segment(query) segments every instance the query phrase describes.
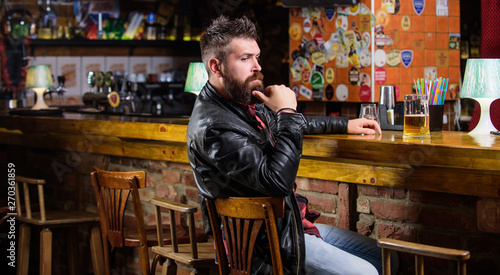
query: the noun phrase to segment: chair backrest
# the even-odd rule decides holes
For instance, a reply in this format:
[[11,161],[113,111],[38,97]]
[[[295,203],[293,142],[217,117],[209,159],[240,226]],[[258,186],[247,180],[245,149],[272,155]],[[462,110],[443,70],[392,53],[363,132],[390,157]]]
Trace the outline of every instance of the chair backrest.
[[[132,200],[139,239],[143,274],[149,274],[149,258],[146,233],[143,213],[138,188],[144,188],[146,184],[146,171],[130,171],[126,172],[108,171],[101,170],[94,166],[95,171],[91,172],[91,179],[95,192],[100,219],[104,250],[105,255],[105,259],[109,259],[108,243],[113,247],[124,247],[124,215],[129,196],[132,195]],[[106,269],[109,269],[109,263],[106,263]]]
[[415,274],[422,275],[424,274],[424,256],[437,258],[456,261],[457,263],[457,273],[460,275],[466,275],[466,262],[470,257],[469,251],[445,248],[441,247],[421,244],[386,238],[382,238],[378,240],[378,246],[382,248],[383,274],[386,275],[391,275],[390,260],[390,250],[413,254],[415,255]]
[[[34,219],[39,220],[43,222],[46,221],[46,213],[45,204],[44,189],[45,179],[39,179],[29,178],[21,176],[16,175],[15,180],[15,187],[16,191],[15,193],[16,209],[18,217],[26,217],[30,219]],[[39,212],[34,212],[33,203],[32,199],[30,195],[30,186],[36,185],[38,197]],[[21,188],[21,184],[23,191],[23,200],[21,200],[20,194]]]
[[[280,218],[284,216],[284,198],[258,197],[234,197],[232,198],[220,198],[212,200],[207,199],[207,205],[215,241],[220,274],[250,274],[253,253],[256,239],[264,224],[267,231],[274,275],[275,274],[283,274],[283,270],[280,249],[279,239],[276,226],[275,218]],[[224,236],[222,235],[221,224],[224,232]]]

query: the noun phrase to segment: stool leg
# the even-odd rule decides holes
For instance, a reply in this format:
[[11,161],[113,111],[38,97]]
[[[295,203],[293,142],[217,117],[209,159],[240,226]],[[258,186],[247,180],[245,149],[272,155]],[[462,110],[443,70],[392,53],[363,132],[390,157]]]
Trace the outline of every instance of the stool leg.
[[40,274],[43,275],[51,275],[52,271],[51,269],[52,253],[52,233],[47,227],[40,232]]
[[71,275],[77,275],[79,270],[80,270],[78,266],[79,262],[77,256],[78,258],[78,235],[77,228],[73,226],[69,229],[69,233],[67,237],[68,246],[69,254],[69,271]]
[[95,275],[104,275],[105,272],[104,263],[103,249],[101,237],[101,233],[99,227],[93,227],[91,231],[91,242],[90,246],[91,250],[91,254],[93,269]]
[[19,275],[28,275],[29,260],[30,238],[31,229],[28,225],[24,223],[20,225],[20,229],[19,254],[19,260],[17,266],[17,270],[16,274]]

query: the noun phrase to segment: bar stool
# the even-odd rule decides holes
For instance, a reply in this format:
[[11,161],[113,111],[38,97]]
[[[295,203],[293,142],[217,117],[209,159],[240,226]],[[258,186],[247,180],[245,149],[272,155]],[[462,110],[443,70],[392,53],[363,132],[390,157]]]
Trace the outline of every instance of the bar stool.
[[[79,270],[77,266],[77,248],[75,244],[76,227],[85,224],[98,224],[99,220],[99,214],[76,210],[64,210],[56,211],[46,210],[45,205],[44,186],[46,182],[42,179],[29,178],[21,176],[16,176],[16,183],[15,187],[16,191],[15,197],[17,214],[16,219],[23,223],[20,225],[19,246],[19,255],[17,267],[17,274],[20,275],[28,274],[30,247],[30,241],[31,229],[29,225],[35,226],[41,228],[40,235],[40,267],[39,274],[43,275],[52,273],[52,233],[51,228],[62,227],[70,228],[70,233],[68,238],[69,252],[69,262],[70,274],[78,274]],[[37,187],[39,211],[32,208],[33,202],[30,196],[30,188]],[[92,236],[99,234],[98,227],[92,230]],[[20,195],[22,186],[24,200],[22,201]]]

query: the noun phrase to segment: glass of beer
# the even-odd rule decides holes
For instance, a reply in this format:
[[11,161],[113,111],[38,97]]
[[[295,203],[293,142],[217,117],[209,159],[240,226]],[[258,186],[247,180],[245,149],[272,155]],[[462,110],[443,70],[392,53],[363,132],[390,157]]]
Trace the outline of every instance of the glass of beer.
[[405,108],[404,119],[404,126],[403,137],[410,138],[426,138],[430,137],[429,120],[429,113],[428,96],[420,94],[411,94],[404,96],[404,104]]

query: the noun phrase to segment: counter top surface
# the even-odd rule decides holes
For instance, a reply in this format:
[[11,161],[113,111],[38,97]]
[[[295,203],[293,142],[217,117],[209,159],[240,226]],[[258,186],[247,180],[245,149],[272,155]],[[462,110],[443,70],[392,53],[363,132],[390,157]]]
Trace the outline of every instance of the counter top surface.
[[[473,136],[465,132],[454,132],[450,131],[432,132],[430,139],[404,139],[401,131],[384,131],[382,135],[308,135],[304,137],[302,158],[298,176],[347,182],[465,194],[500,197],[500,136],[493,135]],[[80,151],[99,154],[188,163],[186,144],[186,132],[189,118],[171,118],[119,116],[94,114],[65,113],[61,116],[41,117],[0,115],[0,143],[52,149]]]

